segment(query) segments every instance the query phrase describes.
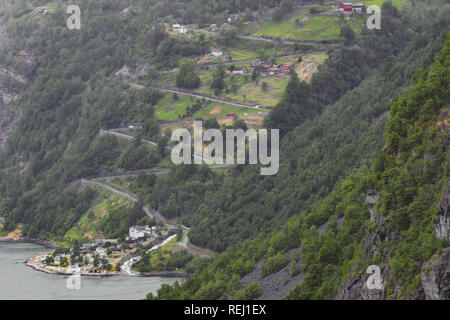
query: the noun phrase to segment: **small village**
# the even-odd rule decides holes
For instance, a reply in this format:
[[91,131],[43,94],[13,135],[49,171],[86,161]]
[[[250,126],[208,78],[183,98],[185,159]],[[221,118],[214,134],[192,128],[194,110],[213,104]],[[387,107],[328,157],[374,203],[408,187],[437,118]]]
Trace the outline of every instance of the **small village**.
[[39,255],[28,260],[27,265],[38,271],[49,273],[66,275],[77,274],[89,276],[110,276],[115,275],[122,271],[127,271],[124,267],[132,267],[125,263],[142,251],[149,251],[160,247],[176,236],[176,231],[175,226],[169,225],[163,226],[130,226],[128,235],[123,243],[118,243],[118,239],[98,239],[92,242],[79,245],[76,242],[72,248],[66,247],[62,247],[55,249],[52,253]]

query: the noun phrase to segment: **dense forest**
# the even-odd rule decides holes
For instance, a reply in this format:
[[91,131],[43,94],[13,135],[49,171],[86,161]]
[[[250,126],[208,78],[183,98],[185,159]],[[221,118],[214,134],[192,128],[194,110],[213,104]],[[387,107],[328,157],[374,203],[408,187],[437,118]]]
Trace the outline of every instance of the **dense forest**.
[[[138,139],[132,147],[126,147],[114,137],[97,137],[100,128],[116,127],[139,116],[148,123],[154,122],[154,92],[150,89],[141,91],[133,90],[112,75],[126,63],[127,57],[134,54],[140,23],[137,19],[128,19],[105,4],[89,0],[83,4],[91,9],[84,19],[84,33],[72,32],[65,27],[65,13],[62,3],[58,4],[54,14],[49,14],[45,25],[38,19],[18,21],[8,25],[9,36],[22,41],[9,42],[9,47],[2,48],[1,60],[4,65],[14,67],[24,62],[10,56],[21,47],[27,47],[33,54],[33,80],[21,99],[23,116],[14,135],[10,136],[0,159],[2,167],[9,167],[7,174],[2,170],[0,215],[9,218],[5,227],[10,230],[18,223],[25,223],[24,234],[33,237],[43,237],[62,236],[79,218],[89,201],[83,193],[78,194],[73,190],[65,190],[66,185],[80,177],[85,177],[114,166],[132,170],[151,167],[161,161],[161,154],[141,144]],[[28,170],[21,175],[16,165],[19,161],[30,164]],[[114,2],[121,7],[129,2]],[[77,202],[79,209],[72,204]]]

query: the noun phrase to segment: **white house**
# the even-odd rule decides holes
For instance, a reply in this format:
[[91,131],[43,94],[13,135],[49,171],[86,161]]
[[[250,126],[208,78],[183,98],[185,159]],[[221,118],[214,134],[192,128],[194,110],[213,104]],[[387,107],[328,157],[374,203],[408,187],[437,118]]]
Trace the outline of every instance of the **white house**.
[[180,26],[178,30],[178,33],[181,34],[186,34],[187,32],[187,27],[185,26]]
[[239,68],[235,68],[232,70],[232,74],[243,74],[245,72],[245,68],[241,67],[237,67]]
[[181,26],[178,24],[172,24],[171,28],[172,26],[172,30],[173,29],[178,31]]
[[92,263],[94,260],[92,254],[88,253],[90,254],[87,254],[86,253],[85,258],[88,263]]
[[357,4],[353,4],[352,7],[352,11],[358,13],[362,13],[364,6],[362,3],[355,3]]
[[45,7],[37,7],[36,10],[36,12],[42,14],[46,14],[47,12],[47,8]]
[[129,239],[134,240],[145,237],[145,235],[152,235],[152,228],[151,228],[147,226],[133,226],[129,228]]
[[102,258],[107,257],[107,253],[105,252],[108,251],[104,248],[98,247],[95,252],[100,258]]
[[214,56],[218,57],[223,56],[224,53],[223,52],[220,48],[213,48],[211,52],[211,55]]

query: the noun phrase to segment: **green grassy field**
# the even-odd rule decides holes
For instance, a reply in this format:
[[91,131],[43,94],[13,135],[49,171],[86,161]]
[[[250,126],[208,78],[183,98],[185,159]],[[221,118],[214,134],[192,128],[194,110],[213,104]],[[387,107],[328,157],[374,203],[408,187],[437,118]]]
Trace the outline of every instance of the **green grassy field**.
[[[267,21],[262,24],[262,29],[254,31],[254,35],[261,36],[269,36],[294,39],[295,40],[316,40],[318,41],[339,39],[340,31],[344,21],[338,14],[330,14],[331,6],[316,6],[321,13],[312,15],[307,12],[307,9],[302,9],[292,14],[287,18],[281,22],[275,23],[271,21]],[[349,22],[353,29],[358,33],[363,28],[365,19],[363,15],[353,14]],[[366,6],[373,4],[381,6],[386,0],[374,0],[366,3]],[[394,5],[401,7],[410,0],[393,0]]]
[[[219,96],[229,101],[239,102],[243,104],[252,105],[258,104],[262,106],[275,106],[281,98],[288,83],[289,77],[285,75],[276,75],[264,77],[260,77],[257,84],[251,80],[250,76],[240,75],[233,77],[233,81],[229,77],[225,80],[237,87],[237,91],[224,92]],[[204,87],[197,91],[211,94],[214,92],[209,88],[209,82],[205,82]],[[267,91],[263,91],[261,87],[263,82],[267,83],[268,87]],[[248,109],[243,113],[252,113],[252,109]],[[238,114],[242,114],[242,112],[240,113],[237,109]]]
[[[260,77],[258,84],[252,82],[243,84],[236,93],[229,93],[224,95],[225,98],[236,101],[241,101],[245,103],[256,104],[264,106],[275,106],[280,100],[283,94],[289,80],[289,76],[276,76]],[[263,91],[261,87],[263,82],[267,83],[268,87],[267,91]]]
[[[260,36],[264,35],[284,38],[288,38],[296,40],[330,40],[339,38],[340,28],[340,19],[337,15],[324,16],[320,15],[312,16],[303,16],[301,12],[295,14],[286,20],[278,23],[268,22],[264,24],[262,29],[255,33],[255,35]],[[298,18],[302,25],[296,25],[296,21]]]
[[155,115],[158,120],[169,121],[178,120],[180,115],[185,114],[187,107],[191,106],[191,105],[195,104],[195,98],[189,96],[178,94],[178,100],[173,100],[173,93],[168,93],[155,105]]
[[[380,7],[381,7],[384,2],[388,1],[389,0],[373,0],[365,2],[365,6],[367,7],[371,5],[376,5]],[[407,3],[409,3],[409,0],[391,0],[393,4],[394,5],[399,8],[400,8]]]
[[112,210],[116,210],[121,207],[132,207],[132,202],[124,197],[120,197],[106,190],[101,190],[95,202],[87,212],[83,214],[77,224],[70,229],[64,236],[64,241],[70,243],[75,240],[84,241],[104,237],[101,231],[101,223],[103,219],[105,219]]
[[[178,94],[179,100],[175,101],[173,99],[173,94],[169,93],[157,103],[155,109],[155,113],[158,120],[171,121],[180,120],[179,115],[184,115],[187,107],[189,107],[195,104],[195,98],[186,95]],[[257,110],[241,108],[229,105],[209,101],[205,101],[205,106],[193,114],[190,118],[208,118],[224,116],[229,113],[235,113],[240,115],[244,113],[255,113]]]
[[227,52],[231,57],[233,62],[234,61],[239,61],[253,59],[258,58],[258,53],[253,51],[248,51],[240,49],[233,48],[229,48],[227,51]]
[[196,112],[193,117],[196,118],[202,118],[221,117],[231,113],[235,113],[238,115],[243,115],[244,113],[251,114],[256,113],[261,110],[256,109],[246,108],[242,108],[229,105],[221,105],[212,103]]

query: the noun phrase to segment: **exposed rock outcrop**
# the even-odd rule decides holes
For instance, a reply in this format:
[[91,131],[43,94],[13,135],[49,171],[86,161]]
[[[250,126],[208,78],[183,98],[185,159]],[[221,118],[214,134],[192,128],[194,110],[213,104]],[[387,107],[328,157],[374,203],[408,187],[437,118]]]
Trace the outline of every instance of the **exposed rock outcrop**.
[[441,255],[436,254],[428,261],[423,264],[421,273],[422,285],[427,300],[450,300],[450,246],[449,248],[444,249]]
[[445,239],[450,242],[450,219],[449,215],[450,211],[450,178],[447,185],[447,186],[441,199],[438,205],[438,214],[435,219],[435,223],[434,228],[437,238],[441,239]]
[[[0,61],[0,147],[2,147],[10,133],[16,128],[17,123],[21,116],[21,112],[19,107],[17,101],[20,96],[26,88],[28,82],[28,78],[34,71],[36,67],[36,62],[33,61],[31,54],[23,50],[22,51],[13,53],[17,58],[16,63],[23,62],[24,66],[21,72],[14,70],[12,66],[5,66],[4,61]],[[5,47],[8,43],[8,35],[6,31],[6,22],[4,16],[0,16],[0,47]],[[5,12],[11,11],[12,7],[9,3],[0,3],[0,7]]]
[[365,200],[365,202],[369,204],[369,208],[370,216],[372,221],[375,221],[375,208],[377,201],[378,200],[380,196],[378,192],[374,189],[368,191]]
[[150,69],[150,67],[148,63],[144,61],[141,61],[137,62],[133,71],[126,65],[125,65],[119,70],[115,73],[115,76],[121,77],[126,81],[130,80],[134,80],[140,77],[147,75]]
[[[371,274],[366,274],[366,270],[360,270],[360,266],[356,263],[352,266],[352,270],[357,274],[348,277],[339,290],[336,299],[339,300],[376,300],[385,299],[385,295],[386,293],[384,289],[369,289],[367,286],[367,281]],[[365,203],[368,203],[369,211],[371,220],[375,222],[376,226],[374,231],[367,234],[362,254],[366,258],[374,259],[381,251],[380,245],[390,237],[386,235],[382,227],[385,223],[384,217],[376,214],[376,204],[380,197],[379,191],[372,189],[366,193]],[[388,264],[383,261],[388,261],[388,256],[383,256],[382,259],[383,263],[378,264],[382,271],[381,277],[384,281],[388,273]]]
[[[289,267],[295,252],[301,252],[301,247],[289,250],[286,254],[287,254],[290,260],[288,266],[263,278],[262,277],[262,267],[265,262],[264,258],[258,261],[255,266],[254,270],[249,273],[242,278],[241,281],[243,285],[242,288],[251,282],[258,282],[261,287],[261,295],[255,300],[281,300],[287,295],[289,291],[304,280],[304,274],[302,271],[293,277],[290,276]],[[297,262],[298,267],[301,269],[303,262],[301,259]]]
[[[15,104],[18,94],[9,91],[2,87],[2,83],[0,81],[0,147],[4,144],[7,138],[11,132],[15,129],[17,122],[20,117],[20,110],[16,104]],[[0,68],[0,77],[3,75],[2,71]]]

